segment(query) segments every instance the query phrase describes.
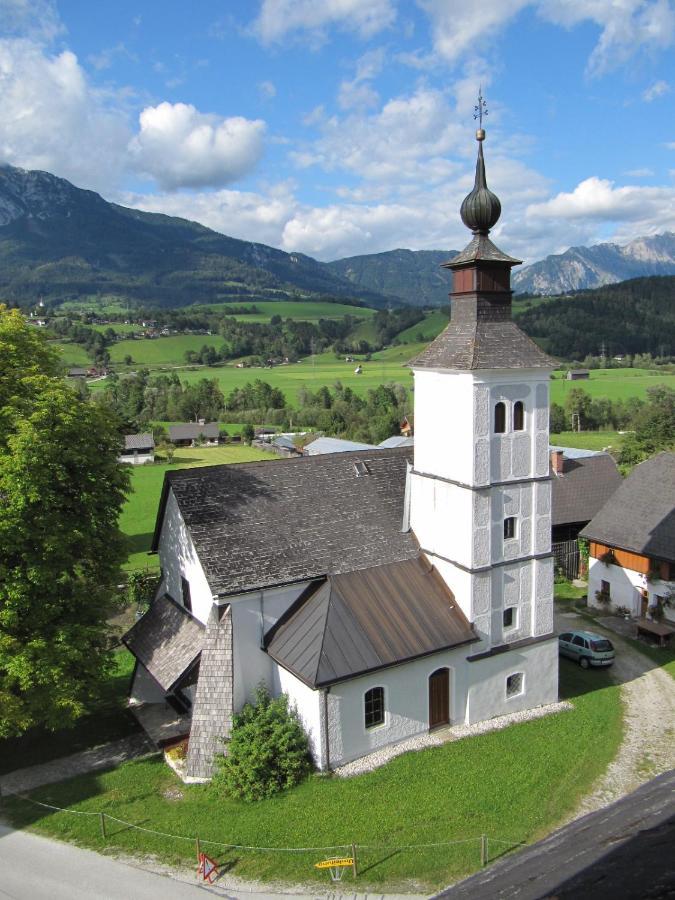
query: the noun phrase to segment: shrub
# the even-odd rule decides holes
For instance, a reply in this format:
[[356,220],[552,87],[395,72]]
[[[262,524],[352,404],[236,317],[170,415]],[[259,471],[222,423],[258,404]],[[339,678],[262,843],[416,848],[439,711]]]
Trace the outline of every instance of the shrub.
[[595,598],[597,602],[603,606],[607,606],[610,604],[611,600],[610,594],[606,591],[600,590],[596,590],[595,594]]
[[227,756],[218,757],[218,770],[213,783],[232,797],[250,802],[264,799],[296,785],[309,774],[311,767],[307,738],[295,711],[290,709],[285,695],[272,699],[265,685],[258,685],[255,704],[246,704],[240,713],[234,716],[232,734],[227,747]]

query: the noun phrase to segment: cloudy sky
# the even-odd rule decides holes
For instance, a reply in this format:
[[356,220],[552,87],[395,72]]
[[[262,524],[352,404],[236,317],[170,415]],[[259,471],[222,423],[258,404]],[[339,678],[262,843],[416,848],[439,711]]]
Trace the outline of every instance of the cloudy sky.
[[530,261],[573,245],[630,238],[675,228],[675,0],[283,0],[118,0],[110,4],[75,0],[0,0],[0,162],[51,171],[116,202],[194,219],[226,234],[328,259],[395,248],[456,249],[468,241],[457,211],[473,180],[475,153],[473,110],[480,83],[488,104],[486,154],[489,186],[502,198],[503,216],[492,236],[504,250]]

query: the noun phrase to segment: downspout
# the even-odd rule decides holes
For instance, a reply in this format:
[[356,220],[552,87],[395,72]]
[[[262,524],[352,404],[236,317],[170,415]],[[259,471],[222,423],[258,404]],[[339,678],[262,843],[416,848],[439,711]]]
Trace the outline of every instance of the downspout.
[[330,687],[328,687],[323,690],[323,709],[324,729],[323,727],[324,745],[323,750],[325,762],[325,770],[330,771],[330,749],[329,730],[328,725],[329,721],[328,714],[328,694],[330,691]]
[[265,635],[264,622],[264,592],[262,589],[260,592],[260,649],[264,649],[264,639]]

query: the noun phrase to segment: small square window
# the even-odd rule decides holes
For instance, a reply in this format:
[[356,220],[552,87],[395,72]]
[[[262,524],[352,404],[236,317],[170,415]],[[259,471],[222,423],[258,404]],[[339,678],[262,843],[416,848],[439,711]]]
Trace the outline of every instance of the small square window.
[[524,677],[523,673],[515,673],[507,677],[506,684],[506,697],[508,698],[520,695],[524,692]]
[[515,538],[516,530],[516,521],[515,517],[508,517],[504,519],[503,533],[504,531],[504,539],[510,539]]
[[365,693],[364,702],[365,724],[366,729],[372,728],[384,723],[385,716],[384,705],[384,687],[375,687]]
[[503,610],[503,627],[508,628],[515,626],[516,622],[515,609],[514,607],[510,607]]

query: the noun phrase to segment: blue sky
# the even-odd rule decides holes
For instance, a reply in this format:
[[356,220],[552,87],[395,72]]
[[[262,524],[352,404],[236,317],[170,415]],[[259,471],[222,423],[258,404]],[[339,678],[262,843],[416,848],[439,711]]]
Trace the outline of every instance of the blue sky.
[[574,245],[610,239],[620,242],[675,228],[675,0],[349,0],[247,0],[86,3],[81,0],[0,0],[0,162],[51,171],[119,203],[191,218],[230,235],[328,259],[396,248],[457,249],[469,240],[458,214],[461,199],[471,187],[476,149],[472,113],[480,83],[488,103],[486,154],[489,185],[502,199],[503,215],[492,236],[504,250],[530,261]]

